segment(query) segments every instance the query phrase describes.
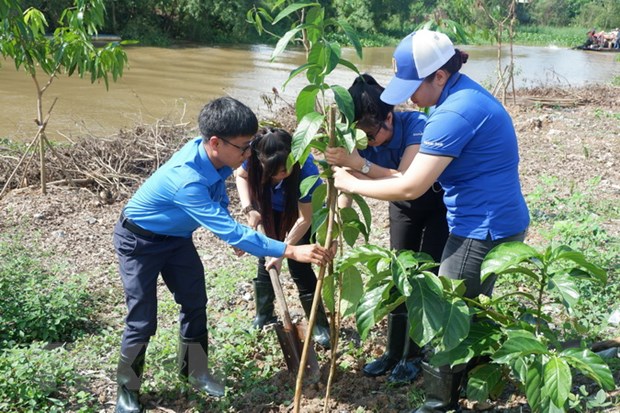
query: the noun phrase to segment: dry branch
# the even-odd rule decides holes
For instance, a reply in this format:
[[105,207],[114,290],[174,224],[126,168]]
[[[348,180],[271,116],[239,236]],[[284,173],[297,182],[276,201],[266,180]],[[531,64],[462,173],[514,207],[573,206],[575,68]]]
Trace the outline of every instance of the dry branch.
[[[187,125],[169,124],[159,121],[155,127],[139,125],[131,130],[121,130],[118,134],[105,138],[81,138],[71,144],[53,144],[52,159],[46,154],[49,180],[56,184],[73,181],[79,182],[81,186],[86,185],[94,191],[108,191],[118,197],[125,197],[133,192],[140,183],[150,175],[178,149],[192,135]],[[29,150],[25,145],[20,152],[16,151],[9,156],[0,157],[0,187],[5,186],[9,189],[14,190],[24,186],[30,187],[40,185],[40,179],[36,164],[29,162],[17,163],[16,158],[24,158]],[[18,168],[20,172],[20,181],[11,179],[14,174]]]

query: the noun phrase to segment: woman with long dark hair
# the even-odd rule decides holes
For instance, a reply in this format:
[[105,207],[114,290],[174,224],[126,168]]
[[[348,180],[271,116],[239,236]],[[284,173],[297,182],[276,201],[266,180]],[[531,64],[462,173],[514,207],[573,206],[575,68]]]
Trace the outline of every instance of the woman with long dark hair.
[[[249,226],[256,228],[261,222],[267,235],[294,245],[310,244],[310,229],[312,221],[312,212],[311,197],[315,188],[322,183],[319,179],[306,196],[302,197],[299,188],[301,181],[308,176],[318,175],[318,169],[311,154],[303,165],[295,164],[288,171],[286,167],[288,157],[291,151],[292,139],[291,135],[283,129],[273,128],[261,128],[252,142],[251,154],[247,161],[236,171],[236,182],[241,204]],[[257,277],[253,280],[256,309],[256,316],[253,322],[254,328],[261,328],[266,324],[274,322],[274,300],[275,296],[268,272],[265,268],[265,258],[261,257],[258,262]],[[288,265],[291,276],[297,287],[302,306],[309,317],[317,281],[311,265],[288,259]],[[330,348],[329,325],[323,306],[319,305],[312,339],[325,348]],[[282,258],[274,259],[274,264],[279,271],[281,267]]]

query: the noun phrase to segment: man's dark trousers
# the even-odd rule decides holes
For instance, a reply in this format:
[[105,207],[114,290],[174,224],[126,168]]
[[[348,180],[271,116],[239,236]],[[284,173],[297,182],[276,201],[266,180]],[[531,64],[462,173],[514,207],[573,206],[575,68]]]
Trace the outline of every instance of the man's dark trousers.
[[156,236],[149,237],[138,235],[123,227],[119,221],[114,230],[114,245],[119,261],[121,277],[125,292],[128,311],[122,339],[121,354],[128,354],[130,348],[146,346],[151,336],[155,334],[157,326],[157,282],[160,272],[166,285],[173,295],[175,300],[181,307],[179,319],[181,336],[188,338],[202,337],[206,332],[206,311],[207,297],[205,289],[204,268],[191,238]]

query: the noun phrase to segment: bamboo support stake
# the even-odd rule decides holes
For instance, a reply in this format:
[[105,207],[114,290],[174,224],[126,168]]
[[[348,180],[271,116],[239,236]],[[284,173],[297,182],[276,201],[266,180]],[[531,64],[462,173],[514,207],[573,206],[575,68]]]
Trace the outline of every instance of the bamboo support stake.
[[[312,345],[312,331],[315,324],[318,305],[321,299],[321,294],[323,282],[327,266],[323,265],[320,269],[317,279],[317,283],[309,319],[301,358],[300,365],[304,366],[307,362],[309,346]],[[333,230],[335,219],[337,196],[337,191],[334,185],[333,178],[329,177],[327,181],[328,193],[327,197],[328,211],[328,224],[324,247],[330,249],[331,247]],[[333,106],[330,109],[328,121],[329,145],[331,147],[335,146],[336,139],[335,126],[338,112],[337,107]],[[294,402],[294,413],[299,413],[302,392],[304,373],[304,369],[300,368],[297,375]]]

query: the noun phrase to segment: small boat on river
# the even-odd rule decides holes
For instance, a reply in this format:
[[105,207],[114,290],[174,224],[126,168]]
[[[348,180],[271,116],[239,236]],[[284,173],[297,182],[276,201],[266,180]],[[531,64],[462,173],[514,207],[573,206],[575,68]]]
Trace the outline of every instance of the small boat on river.
[[581,46],[577,46],[573,47],[573,49],[580,50],[598,52],[619,53],[620,49],[614,48],[603,47],[595,46],[587,46],[579,45]]

